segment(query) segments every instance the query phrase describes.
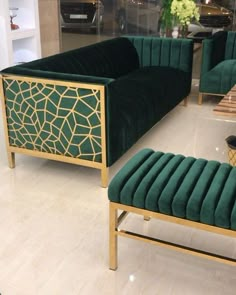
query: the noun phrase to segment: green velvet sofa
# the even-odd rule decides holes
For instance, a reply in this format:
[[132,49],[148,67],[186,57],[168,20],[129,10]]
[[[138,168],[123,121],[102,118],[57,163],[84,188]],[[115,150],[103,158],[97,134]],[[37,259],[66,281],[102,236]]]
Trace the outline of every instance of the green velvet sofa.
[[101,170],[102,180],[102,185],[107,187],[108,173],[108,168],[116,161],[143,135],[177,105],[188,96],[191,88],[193,49],[192,40],[134,36],[127,36],[115,38],[77,49],[8,68],[1,71],[1,89],[8,155],[11,168],[15,166],[14,155],[18,152],[35,156],[93,167]]
[[225,95],[236,83],[236,32],[228,31],[221,31],[216,33],[209,38],[205,39],[202,43],[202,63],[201,68],[199,90],[199,94],[198,103],[202,105],[203,95]]

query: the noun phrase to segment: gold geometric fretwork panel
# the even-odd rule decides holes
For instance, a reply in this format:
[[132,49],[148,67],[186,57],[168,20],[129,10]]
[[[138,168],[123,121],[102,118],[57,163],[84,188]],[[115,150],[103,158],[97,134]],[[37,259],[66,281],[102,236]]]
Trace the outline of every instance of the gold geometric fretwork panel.
[[81,88],[78,83],[60,83],[44,80],[35,80],[3,78],[3,81],[6,107],[7,125],[10,146],[50,153],[97,162],[101,162],[102,145],[101,132],[101,86],[90,85],[90,88],[82,84]]

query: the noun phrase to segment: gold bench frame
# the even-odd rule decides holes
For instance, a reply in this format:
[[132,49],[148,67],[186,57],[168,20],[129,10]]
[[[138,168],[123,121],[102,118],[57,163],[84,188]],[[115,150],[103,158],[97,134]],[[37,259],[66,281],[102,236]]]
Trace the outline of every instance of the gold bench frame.
[[[147,210],[121,204],[120,203],[110,202],[109,209],[109,268],[112,270],[116,270],[118,266],[118,236],[121,236],[133,239],[150,243],[156,245],[165,247],[165,248],[177,250],[183,253],[186,253],[224,263],[231,265],[236,266],[236,259],[231,258],[195,249],[165,241],[144,235],[129,231],[119,228],[122,222],[128,214],[128,213],[132,213],[144,216],[147,221],[150,217],[165,221],[198,229],[226,236],[236,238],[236,231],[200,223],[159,213],[154,212]],[[122,211],[118,216],[118,210]]]

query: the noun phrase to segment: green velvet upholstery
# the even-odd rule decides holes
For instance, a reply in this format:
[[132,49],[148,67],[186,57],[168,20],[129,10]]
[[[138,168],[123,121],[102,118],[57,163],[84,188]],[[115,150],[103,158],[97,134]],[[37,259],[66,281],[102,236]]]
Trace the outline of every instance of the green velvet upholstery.
[[88,76],[113,78],[115,79],[132,71],[139,67],[139,62],[137,52],[127,38],[114,38],[116,39],[107,40],[77,49],[58,54],[24,64],[9,68],[4,70],[3,73],[19,74],[24,75],[26,74],[33,75],[35,70],[37,71],[36,76],[46,78],[51,77],[52,72],[53,73],[63,74],[57,77],[62,78],[65,73],[65,79],[74,81],[74,77],[78,81],[75,76],[71,76],[71,80],[67,74],[71,75],[81,75],[80,80],[83,75]]
[[163,66],[180,69],[187,73],[191,74],[192,70],[192,60],[193,56],[192,54],[193,44],[190,40],[186,39],[180,39],[178,40],[170,38],[158,38],[137,36],[133,37],[131,36],[126,37],[132,42],[136,49],[139,57],[139,61],[141,66]]
[[107,109],[110,115],[110,124],[109,143],[112,148],[112,154],[109,155],[109,159],[114,162],[144,134],[180,102],[184,98],[189,94],[189,74],[177,69],[164,66],[145,66],[125,76],[123,76],[115,80],[108,85],[108,91],[110,99],[107,103]]
[[139,62],[141,67],[149,66],[153,66],[168,67],[172,69],[177,69],[185,73],[186,82],[188,83],[188,93],[190,92],[191,88],[192,71],[193,53],[193,42],[187,39],[160,38],[136,36],[135,37],[129,36],[128,38],[136,48],[139,58]]
[[236,230],[236,168],[228,164],[215,161],[208,161],[204,159],[191,157],[185,157],[182,155],[175,155],[171,153],[156,152],[151,149],[143,149],[130,159],[111,181],[108,190],[108,197],[110,201],[140,208],[173,216],[224,228]]
[[199,91],[202,93],[218,94],[223,95],[227,93],[236,83],[235,67],[236,59],[236,32],[228,31],[221,31],[208,38],[203,41],[202,54],[202,61],[200,79]]
[[[13,74],[25,77],[45,78],[45,84],[47,79],[87,83],[85,85],[96,84],[105,86],[105,100],[107,167],[111,166],[119,158],[146,132],[189,94],[191,87],[193,48],[193,40],[152,37],[126,36],[104,41],[84,47],[8,68],[2,71],[2,75]],[[56,93],[52,99],[53,104],[46,104],[45,111],[53,116],[45,125],[38,119],[36,123],[40,122],[42,128],[33,128],[41,131],[46,125],[51,131],[43,130],[44,133],[50,133],[50,140],[58,137],[51,130],[60,130],[63,125],[63,136],[64,146],[57,145],[52,147],[52,143],[44,139],[44,148],[40,144],[29,143],[25,136],[28,131],[33,137],[37,136],[42,140],[42,134],[36,135],[25,129],[14,130],[15,122],[9,122],[10,134],[10,142],[19,147],[49,152],[56,150],[58,154],[77,157],[76,144],[80,145],[80,138],[83,142],[83,149],[85,156],[81,159],[90,160],[95,150],[97,161],[101,161],[101,131],[97,127],[98,120],[90,120],[91,117],[87,107],[88,99],[84,98],[83,103],[76,104],[75,110],[78,114],[78,120],[86,121],[82,128],[78,129],[74,138],[70,140],[73,122],[78,123],[71,113],[72,120],[68,120],[65,115],[60,122],[56,120],[57,108],[60,109],[60,101],[56,102]],[[48,96],[52,85],[43,86],[43,91],[39,90],[39,96],[35,95],[32,101],[29,95],[32,85],[8,83],[8,94],[18,93],[21,104],[25,98],[30,103],[37,116],[42,116],[43,110],[37,108],[37,99],[43,95]],[[21,121],[21,126],[34,125],[30,106],[27,114],[21,115],[28,121]],[[6,100],[7,112],[18,116],[13,106],[17,105],[14,101]],[[86,129],[92,131],[92,135],[99,137],[94,139],[96,147],[91,143],[91,138],[84,134]],[[91,107],[91,113],[99,117],[100,105]],[[96,101],[99,97],[91,88],[89,101]],[[42,85],[36,82],[34,89],[41,89]],[[79,96],[89,90],[78,89]],[[66,141],[74,146],[67,149]],[[28,88],[26,92],[18,87]],[[61,92],[62,87],[59,87],[55,90]],[[78,108],[82,105],[82,111]],[[77,135],[81,133],[82,137]]]

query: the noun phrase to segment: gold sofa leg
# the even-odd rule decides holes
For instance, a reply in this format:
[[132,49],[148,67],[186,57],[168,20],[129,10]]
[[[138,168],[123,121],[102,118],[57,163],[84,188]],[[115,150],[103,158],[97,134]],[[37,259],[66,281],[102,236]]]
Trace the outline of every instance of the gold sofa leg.
[[182,106],[182,105],[186,107],[188,103],[188,96],[186,97],[181,101],[180,105]]
[[184,98],[184,106],[187,107],[188,103],[188,97]]
[[15,153],[9,152],[7,152],[8,158],[8,164],[10,168],[15,168]]
[[144,220],[146,221],[150,221],[151,218],[148,216],[144,216]]
[[203,98],[203,94],[199,92],[198,99],[198,104],[201,105],[202,103]]
[[104,189],[105,188],[108,186],[108,176],[109,178],[108,168],[106,167],[104,168],[102,168],[101,171],[101,185]]
[[117,238],[116,229],[118,225],[118,219],[117,221],[118,214],[117,209],[110,203],[109,207],[110,217],[109,215],[110,220],[109,221],[109,268],[112,270],[116,270],[117,268],[117,255],[118,257],[117,248],[117,242],[118,244]]

